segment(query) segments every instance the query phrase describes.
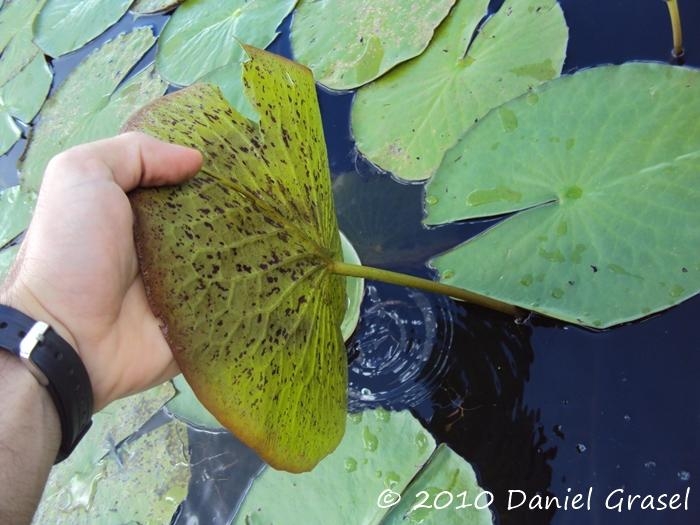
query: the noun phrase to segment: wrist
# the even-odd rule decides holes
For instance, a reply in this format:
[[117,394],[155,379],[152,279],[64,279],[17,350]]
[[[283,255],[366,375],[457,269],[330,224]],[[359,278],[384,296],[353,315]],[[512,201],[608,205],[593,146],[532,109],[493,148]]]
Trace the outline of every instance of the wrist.
[[0,303],[11,307],[36,320],[45,322],[74,349],[80,356],[80,351],[77,340],[65,324],[38,300],[28,287],[23,285],[15,280],[5,283],[0,293]]

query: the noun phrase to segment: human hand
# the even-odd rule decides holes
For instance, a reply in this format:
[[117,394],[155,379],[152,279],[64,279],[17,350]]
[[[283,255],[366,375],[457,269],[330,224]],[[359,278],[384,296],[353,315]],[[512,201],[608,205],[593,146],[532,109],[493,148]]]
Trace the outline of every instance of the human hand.
[[133,215],[126,192],[140,186],[158,186],[184,182],[199,170],[202,160],[198,151],[165,143],[141,133],[128,133],[116,137],[71,148],[53,158],[47,167],[33,218],[14,264],[3,287],[0,302],[14,307],[35,319],[45,321],[75,348],[87,370],[92,384],[96,412],[115,399],[149,388],[174,376],[178,369],[156,318],[149,307],[140,275],[133,238]]

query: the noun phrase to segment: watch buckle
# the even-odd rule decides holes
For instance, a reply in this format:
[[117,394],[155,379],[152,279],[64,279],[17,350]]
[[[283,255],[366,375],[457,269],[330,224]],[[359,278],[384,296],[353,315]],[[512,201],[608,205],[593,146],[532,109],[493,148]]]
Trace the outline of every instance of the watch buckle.
[[36,321],[20,342],[19,346],[20,352],[20,358],[40,384],[45,387],[48,386],[49,382],[46,376],[36,365],[32,360],[32,354],[37,345],[44,340],[44,335],[49,328],[48,324],[42,321]]

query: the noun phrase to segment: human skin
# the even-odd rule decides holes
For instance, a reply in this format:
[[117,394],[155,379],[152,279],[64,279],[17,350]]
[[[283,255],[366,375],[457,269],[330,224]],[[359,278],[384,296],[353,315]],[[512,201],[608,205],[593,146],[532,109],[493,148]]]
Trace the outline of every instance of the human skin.
[[[191,149],[165,143],[140,133],[127,133],[116,137],[71,148],[52,159],[46,169],[33,218],[14,264],[0,290],[0,303],[11,306],[38,320],[45,321],[75,349],[86,367],[93,389],[95,412],[114,400],[144,390],[174,376],[179,372],[158,320],[150,309],[139,270],[133,237],[133,214],[126,193],[134,188],[176,184],[186,181],[199,170],[202,160],[200,153]],[[57,452],[60,441],[60,425],[51,397],[16,357],[7,352],[0,352],[0,397],[3,407],[0,411],[0,523],[22,524],[30,522]]]

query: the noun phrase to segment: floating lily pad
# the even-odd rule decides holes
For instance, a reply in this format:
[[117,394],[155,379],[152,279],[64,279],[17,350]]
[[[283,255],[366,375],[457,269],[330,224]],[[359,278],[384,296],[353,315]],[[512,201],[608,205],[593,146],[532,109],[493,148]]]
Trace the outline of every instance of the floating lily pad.
[[166,406],[167,410],[177,418],[192,426],[201,428],[212,429],[217,429],[222,428],[221,424],[199,401],[184,377],[180,374],[171,381],[178,392],[175,396]]
[[471,465],[447,446],[441,443],[417,477],[402,494],[400,503],[393,507],[386,518],[381,521],[381,525],[492,525],[494,519],[488,507],[493,503],[493,496],[479,487],[476,475]]
[[[190,477],[187,426],[177,421],[171,421],[139,438],[134,442],[121,447],[115,455],[105,456],[95,467],[89,479],[71,478],[58,500],[46,499],[34,520],[35,525],[50,525],[66,522],[77,525],[98,523],[106,525],[122,525],[126,523],[168,524],[187,494]],[[72,501],[68,508],[61,505],[66,501]]]
[[[115,523],[100,520],[96,517],[98,512],[112,512],[116,510],[110,499],[114,498],[131,501],[121,505],[121,510],[128,509],[133,519],[146,504],[146,509],[169,509],[170,515],[157,523],[167,523],[181,500],[169,501],[159,496],[154,488],[162,486],[164,481],[182,476],[181,459],[187,448],[186,432],[181,429],[168,429],[164,435],[155,440],[139,438],[137,447],[130,446],[128,454],[119,444],[134,433],[174,395],[174,388],[167,382],[141,394],[134,395],[114,402],[93,416],[93,425],[80,443],[68,458],[53,468],[34,520],[35,524],[47,524],[62,523],[66,519],[71,523]],[[173,432],[182,438],[178,446],[173,446]],[[141,504],[131,499],[142,494]],[[140,483],[139,487],[128,486],[132,482]],[[136,450],[140,457],[133,457]],[[156,469],[155,464],[162,465]]]
[[[467,490],[464,503],[472,503],[480,492],[474,472],[470,465],[447,447],[441,445],[436,451],[434,440],[408,411],[392,412],[378,409],[349,415],[346,434],[338,448],[311,472],[297,475],[266,469],[253,483],[234,520],[233,524],[260,525],[274,523],[304,523],[310,525],[353,523],[372,525],[401,523],[486,525],[493,523],[489,508],[478,509],[470,508],[456,509],[463,501],[455,498],[451,508],[411,510],[413,506],[421,502],[417,495],[419,490],[426,490],[432,499],[443,490],[456,495]],[[444,503],[447,497],[444,493],[438,503]],[[400,501],[394,509],[390,503]]]
[[171,83],[182,86],[190,85],[205,75],[225,66],[243,61],[245,54],[239,43],[247,44],[261,48],[267,47],[277,36],[276,28],[294,7],[296,0],[279,0],[272,2],[268,0],[201,0],[196,2],[184,2],[173,14],[164,28],[160,37],[156,63],[159,73]]
[[92,53],[78,65],[53,95],[48,99],[42,112],[42,118],[30,141],[25,160],[19,164],[23,188],[37,191],[48,161],[56,154],[74,145],[111,136],[118,132],[130,114],[146,103],[162,94],[168,86],[154,72],[151,66],[120,85],[130,70],[154,43],[155,39],[150,28],[144,27],[118,36]]
[[[344,317],[341,326],[342,337],[346,341],[349,339],[356,328],[359,321],[362,301],[364,296],[364,278],[346,277],[346,284],[347,304]],[[361,264],[359,256],[350,242],[341,232],[341,238],[342,256],[344,261],[353,264]]]
[[111,0],[106,2],[102,0],[45,0],[45,5],[34,23],[34,41],[45,53],[53,57],[57,57],[80,48],[117,22],[126,12],[133,0]]
[[419,55],[428,45],[435,29],[448,14],[455,0],[422,0],[407,2],[392,0],[365,0],[350,2],[346,0],[328,0],[321,2],[314,0],[301,0],[294,14],[290,36],[295,59],[311,68],[317,81],[332,89],[342,90],[355,88],[379,77],[397,64]]
[[378,524],[385,511],[377,506],[376,502],[382,490],[389,489],[399,493],[403,491],[428,459],[435,448],[434,440],[408,411],[393,413],[380,409],[348,415],[345,435],[337,449],[310,472],[297,475],[266,469],[254,482],[234,520],[233,524],[300,523],[316,524],[329,523],[347,523],[350,516],[352,523]]
[[22,135],[15,118],[28,124],[38,112],[47,96],[50,88],[53,76],[41,52],[32,41],[31,25],[43,2],[30,0],[23,2],[16,0],[7,5],[0,13],[0,87],[0,155],[6,153]]
[[700,114],[700,71],[657,64],[631,63],[592,69],[558,79],[490,113],[448,153],[433,180],[426,186],[427,224],[433,224],[517,212],[517,214],[433,261],[444,282],[475,291],[566,321],[599,328],[630,321],[670,307],[698,293],[700,289],[700,263],[696,254],[700,240],[700,141],[697,131]]
[[458,2],[450,15],[438,29],[432,42],[422,55],[397,67],[381,78],[357,91],[351,114],[352,128],[359,151],[372,162],[400,178],[413,181],[427,179],[435,172],[446,150],[455,144],[458,138],[490,110],[538,85],[559,75],[564,60],[568,31],[561,8],[555,0],[506,0],[499,11],[494,15],[474,34],[489,5],[489,0]]
[[135,211],[137,250],[150,303],[167,328],[166,335],[183,373],[203,404],[228,428],[275,467],[295,471],[308,470],[336,446],[343,434],[347,396],[347,359],[340,328],[345,306],[344,278],[329,273],[328,262],[340,257],[341,247],[332,200],[326,151],[313,78],[307,68],[262,51],[246,48],[252,59],[244,64],[245,91],[260,117],[259,125],[242,117],[226,103],[218,89],[206,84],[192,86],[155,102],[137,114],[128,128],[142,130],[168,141],[195,147],[205,156],[202,170],[192,181],[182,186],[134,191],[131,199]]
[[145,15],[149,14],[164,13],[172,10],[185,0],[137,0],[131,7],[132,12]]
[[202,76],[197,82],[208,83],[219,87],[227,102],[243,116],[250,120],[257,121],[259,117],[255,109],[246,96],[243,84],[242,71],[242,62],[231,62]]
[[35,201],[35,196],[27,193],[20,190],[19,186],[14,186],[0,191],[0,248],[5,246],[9,242],[26,229],[30,221]]

